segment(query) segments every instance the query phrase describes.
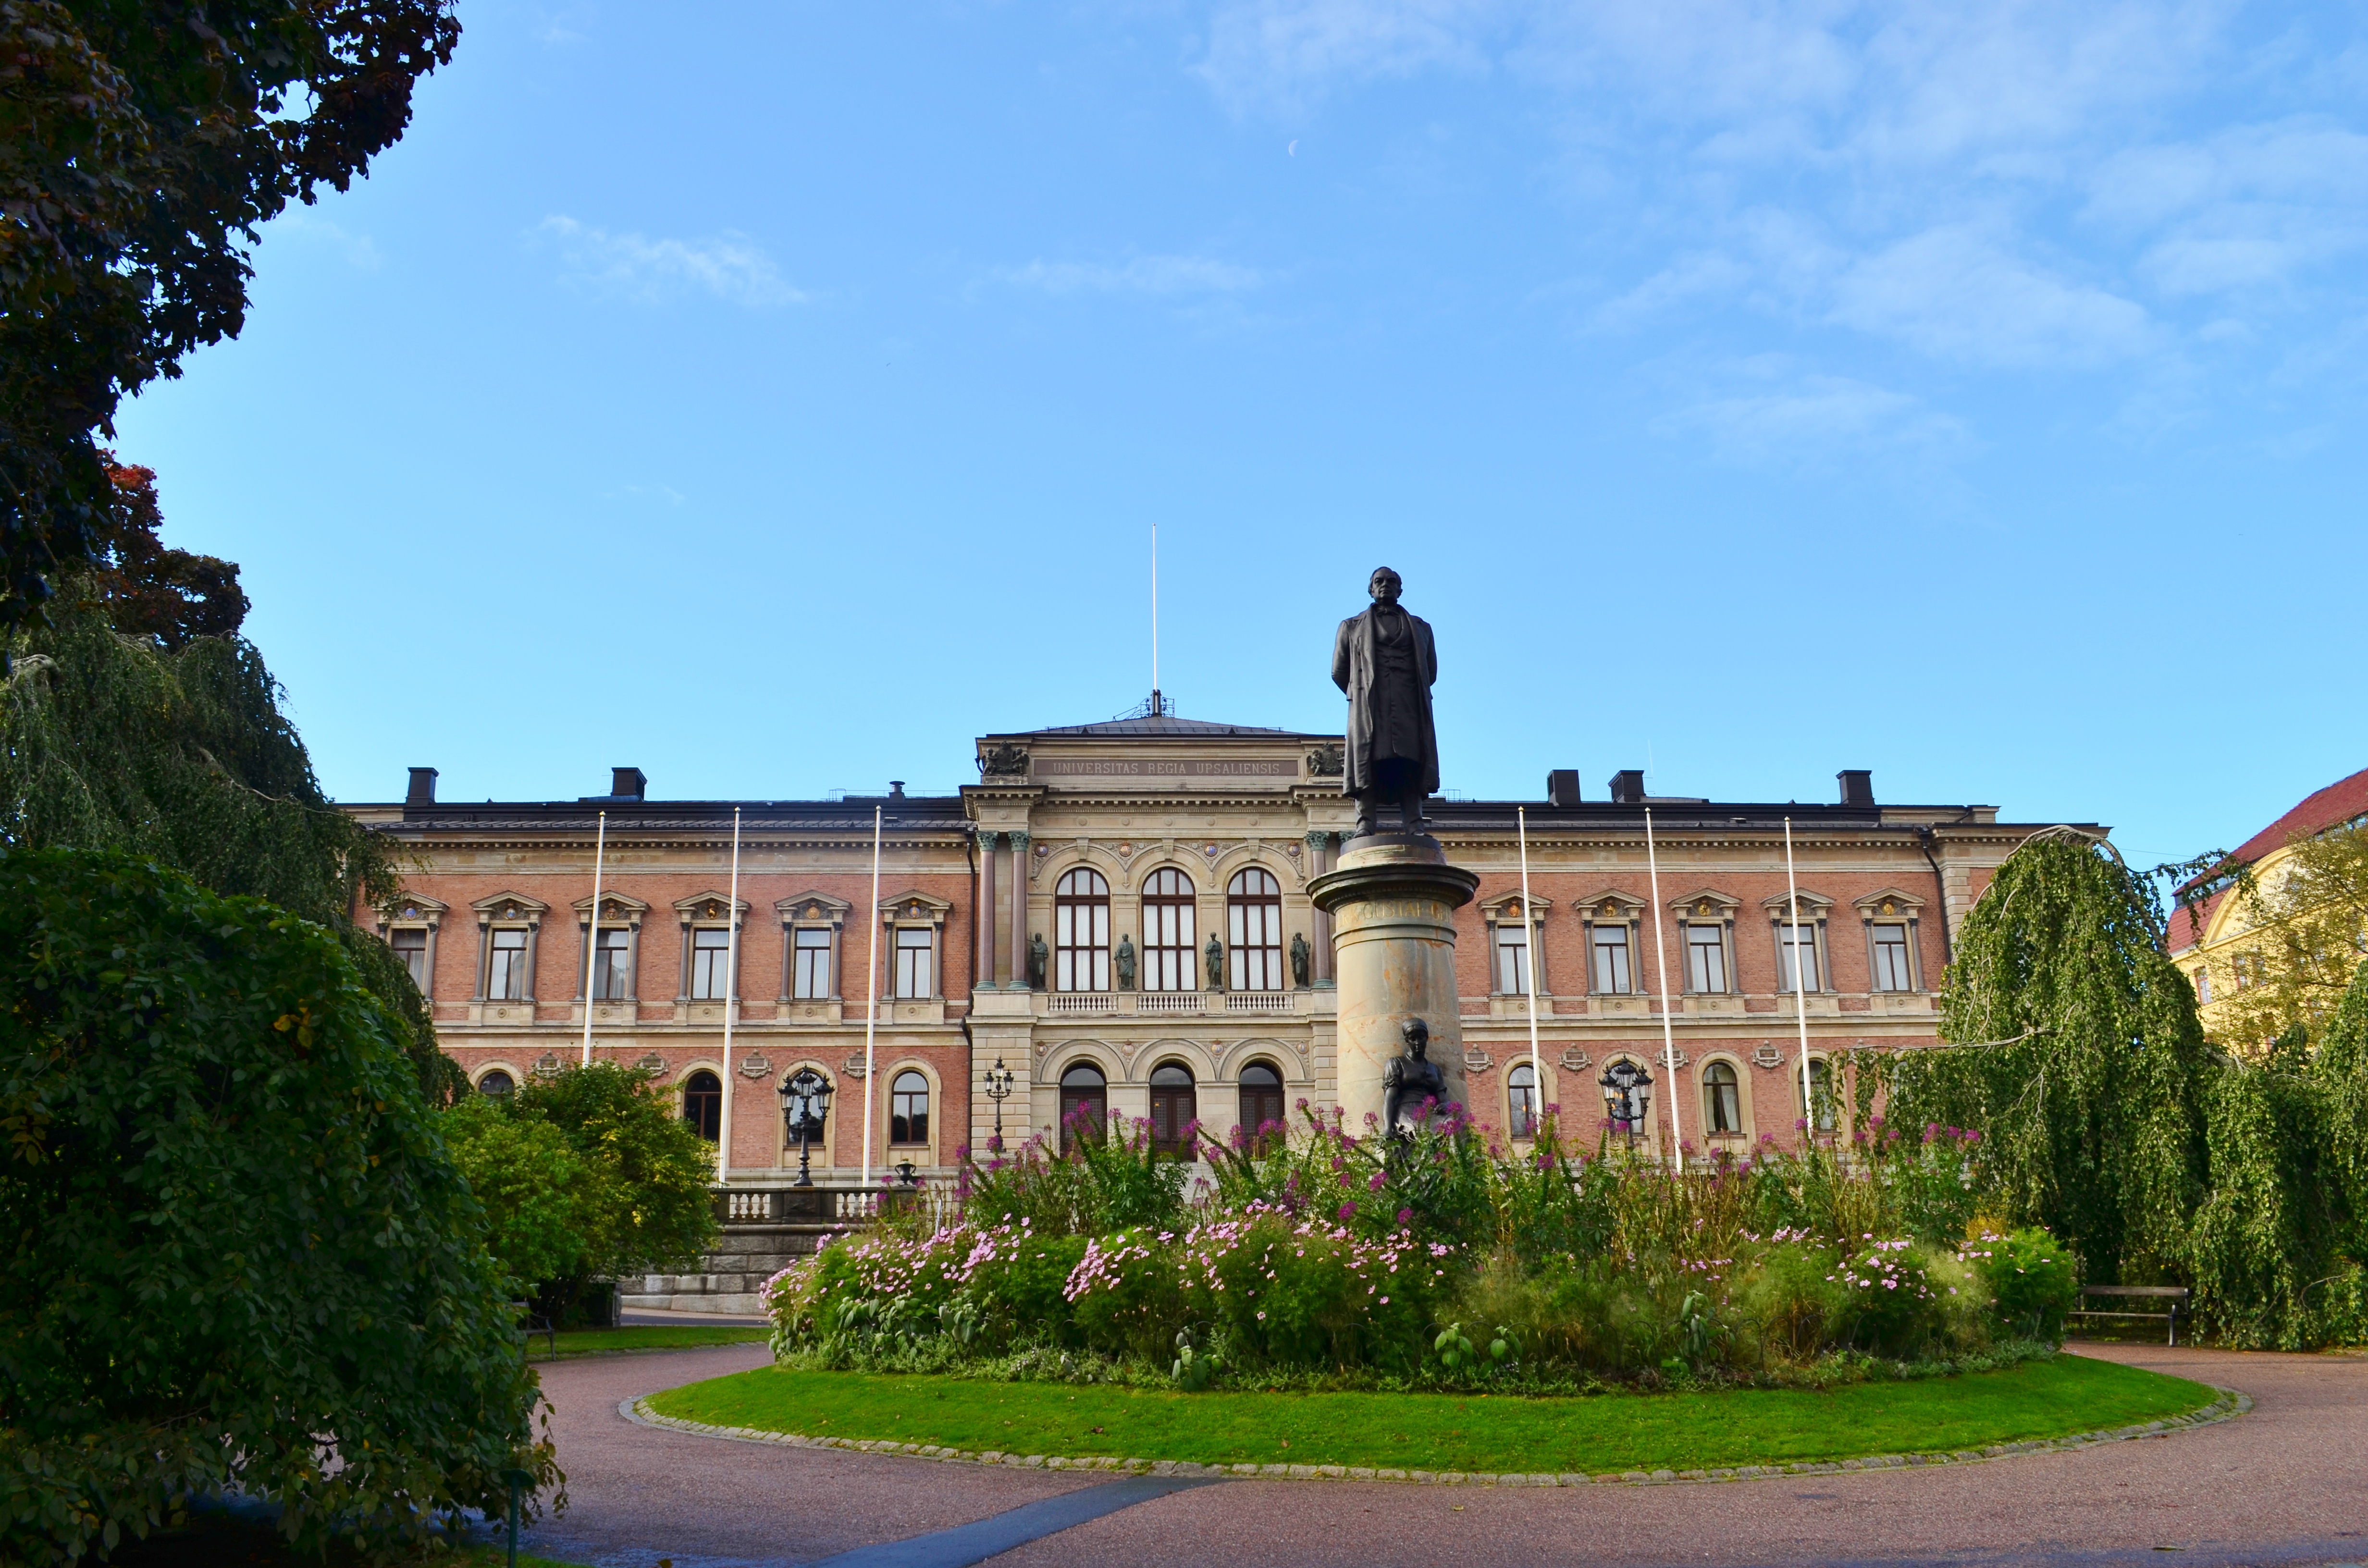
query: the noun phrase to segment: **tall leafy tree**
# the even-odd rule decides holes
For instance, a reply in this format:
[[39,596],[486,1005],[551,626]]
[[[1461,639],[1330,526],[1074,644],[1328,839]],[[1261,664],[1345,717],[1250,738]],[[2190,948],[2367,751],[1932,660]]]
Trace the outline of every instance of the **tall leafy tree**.
[[2146,881],[2130,869],[2107,843],[2066,827],[2034,835],[2009,856],[1963,925],[1941,1000],[1941,1034],[1957,1048],[1909,1052],[1893,1068],[1896,1118],[1982,1129],[1981,1174],[2010,1220],[2046,1224],[2079,1251],[2091,1280],[2183,1267],[2188,1249],[2187,1225],[2203,1194],[2207,1158],[2201,1075],[2207,1061],[2192,986],[2164,953],[2162,923]]
[[450,58],[461,30],[450,0],[0,0],[0,634],[25,620],[69,574],[88,570],[102,553],[114,489],[100,446],[121,400],[156,378],[176,376],[186,354],[242,329],[256,228],[296,200],[312,202],[324,186],[342,190],[407,128],[416,80]]

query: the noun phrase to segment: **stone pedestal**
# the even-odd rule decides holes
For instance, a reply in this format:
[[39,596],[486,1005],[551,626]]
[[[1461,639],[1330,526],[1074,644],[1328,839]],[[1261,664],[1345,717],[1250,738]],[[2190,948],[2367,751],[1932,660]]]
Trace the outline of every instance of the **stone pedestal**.
[[1453,912],[1471,900],[1478,885],[1477,874],[1448,864],[1441,845],[1427,835],[1391,834],[1349,839],[1336,869],[1313,879],[1308,887],[1315,906],[1332,916],[1338,1006],[1336,1103],[1345,1108],[1349,1133],[1365,1136],[1369,1113],[1378,1120],[1383,1106],[1383,1074],[1386,1062],[1402,1052],[1401,1027],[1408,1017],[1419,1016],[1429,1028],[1429,1059],[1440,1067],[1448,1099],[1467,1105],[1455,969]]

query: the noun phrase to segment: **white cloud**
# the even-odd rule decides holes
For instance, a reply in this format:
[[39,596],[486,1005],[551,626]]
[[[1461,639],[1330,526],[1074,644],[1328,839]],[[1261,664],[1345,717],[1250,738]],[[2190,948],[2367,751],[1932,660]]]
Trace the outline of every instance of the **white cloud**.
[[1223,7],[1211,20],[1207,51],[1198,71],[1223,100],[1238,109],[1262,105],[1292,108],[1323,94],[1335,77],[1359,81],[1413,75],[1431,68],[1476,73],[1488,65],[1484,40],[1492,17],[1509,9],[1497,0],[1250,0]]
[[336,251],[348,265],[361,271],[377,271],[383,263],[383,256],[371,235],[351,232],[312,209],[291,205],[268,225],[267,233],[317,244]]
[[2136,357],[2149,347],[2152,333],[2145,308],[2103,289],[2063,279],[2017,258],[1985,236],[1962,226],[1930,230],[1852,264],[1836,281],[1832,322],[1896,340],[1935,358],[1995,367],[2091,367]]
[[1888,453],[1930,460],[1954,458],[1973,447],[1971,436],[1957,419],[1932,410],[1918,398],[1851,378],[1821,374],[1772,376],[1773,366],[1741,367],[1753,379],[1778,379],[1782,384],[1701,400],[1653,423],[1657,435],[1704,435],[1720,459],[1747,465],[1812,466],[1843,455]]
[[997,273],[1003,281],[1055,294],[1087,292],[1161,296],[1235,292],[1258,288],[1268,280],[1268,275],[1257,269],[1197,256],[1154,255],[1134,256],[1119,263],[1049,262],[1039,260]]
[[1591,324],[1602,330],[1618,330],[1647,324],[1696,300],[1731,292],[1751,278],[1750,269],[1728,256],[1713,252],[1683,256],[1633,289],[1596,309]]
[[560,214],[546,218],[536,232],[559,246],[563,282],[589,292],[655,302],[689,291],[702,292],[740,306],[761,308],[804,302],[808,297],[787,282],[768,255],[748,236],[730,231],[704,240],[652,239],[636,233],[610,233]]

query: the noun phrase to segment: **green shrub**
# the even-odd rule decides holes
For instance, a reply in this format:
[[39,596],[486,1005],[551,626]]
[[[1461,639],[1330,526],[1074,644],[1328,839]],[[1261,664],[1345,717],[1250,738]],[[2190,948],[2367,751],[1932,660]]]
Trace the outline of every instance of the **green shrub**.
[[2066,1315],[2078,1305],[2079,1288],[2078,1258],[2042,1228],[2025,1227],[2005,1233],[1981,1232],[1958,1249],[1993,1301],[1996,1316],[2010,1332],[2023,1338],[2053,1341],[2060,1338]]
[[281,1505],[282,1531],[310,1550],[336,1534],[387,1540],[414,1536],[461,1508],[503,1506],[502,1470],[522,1464],[547,1485],[557,1478],[552,1448],[529,1428],[538,1398],[499,1272],[482,1243],[483,1210],[451,1162],[395,1030],[330,934],[258,901],[213,896],[177,874],[117,855],[50,849],[0,854],[0,1228],[10,1240],[0,1306],[0,1559],[69,1560],[171,1519],[190,1496],[231,1485]]
[[1835,1281],[1844,1289],[1850,1341],[1862,1349],[1901,1356],[1922,1349],[1930,1342],[1942,1312],[1930,1283],[1924,1256],[1910,1238],[1884,1240],[1862,1239],[1861,1246],[1845,1251],[1836,1265]]
[[443,1116],[445,1132],[453,1161],[486,1212],[486,1244],[507,1278],[510,1291],[529,1298],[545,1283],[587,1273],[586,1226],[591,1173],[564,1135],[550,1123],[512,1117],[498,1098],[470,1094]]
[[1840,1256],[1838,1250],[1787,1230],[1757,1249],[1736,1290],[1736,1315],[1748,1328],[1746,1342],[1759,1348],[1759,1360],[1806,1361],[1844,1338],[1853,1312],[1849,1290],[1839,1278]]

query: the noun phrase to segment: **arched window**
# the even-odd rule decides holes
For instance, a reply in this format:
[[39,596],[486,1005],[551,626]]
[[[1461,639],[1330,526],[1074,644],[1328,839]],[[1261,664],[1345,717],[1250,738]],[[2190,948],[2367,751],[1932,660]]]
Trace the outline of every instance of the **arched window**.
[[1237,873],[1229,883],[1227,902],[1231,946],[1230,988],[1235,991],[1279,991],[1284,989],[1281,889],[1275,878],[1262,868],[1251,867]]
[[1239,1080],[1240,1124],[1244,1139],[1254,1148],[1262,1150],[1284,1139],[1287,1128],[1282,1079],[1277,1069],[1266,1062],[1253,1062],[1243,1067]]
[[1151,1117],[1154,1144],[1156,1151],[1181,1155],[1189,1154],[1189,1129],[1198,1114],[1194,1079],[1189,1068],[1172,1062],[1160,1064],[1151,1074]]
[[[1819,1133],[1834,1132],[1838,1126],[1839,1105],[1828,1062],[1813,1058],[1808,1066],[1810,1108],[1804,1108],[1804,1116],[1813,1114],[1813,1127]],[[1796,1095],[1800,1092],[1797,1070],[1793,1075]]]
[[1727,1062],[1715,1061],[1706,1064],[1702,1070],[1703,1112],[1705,1129],[1710,1134],[1742,1132],[1737,1076],[1734,1067]]
[[700,1069],[689,1074],[683,1081],[682,1100],[682,1119],[703,1139],[712,1142],[719,1141],[721,1129],[722,1083],[716,1074]]
[[1101,1133],[1107,1120],[1107,1091],[1105,1075],[1091,1063],[1080,1062],[1065,1070],[1060,1081],[1061,1147],[1065,1153],[1078,1136],[1096,1137]]
[[1062,992],[1107,992],[1110,988],[1110,903],[1108,883],[1099,873],[1087,868],[1076,868],[1061,878],[1055,888],[1055,929],[1053,989]]
[[1540,1108],[1535,1071],[1529,1062],[1523,1062],[1509,1067],[1507,1079],[1508,1085],[1510,1136],[1522,1138],[1534,1137],[1538,1130]]
[[929,1087],[926,1075],[916,1071],[908,1070],[896,1074],[892,1085],[890,1120],[890,1142],[892,1145],[917,1145],[928,1142]]
[[508,1072],[497,1069],[484,1073],[477,1081],[476,1087],[479,1093],[495,1096],[507,1096],[515,1092],[515,1081]]
[[1187,992],[1196,990],[1196,907],[1191,881],[1180,869],[1166,868],[1155,871],[1145,880],[1143,902],[1143,944],[1141,989],[1149,992]]

